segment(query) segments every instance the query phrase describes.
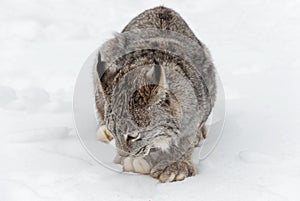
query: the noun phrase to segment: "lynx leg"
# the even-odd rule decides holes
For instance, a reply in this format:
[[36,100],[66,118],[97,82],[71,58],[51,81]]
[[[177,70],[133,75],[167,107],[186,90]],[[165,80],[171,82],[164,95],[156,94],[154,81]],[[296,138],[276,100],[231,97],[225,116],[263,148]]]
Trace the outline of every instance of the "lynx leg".
[[177,161],[173,162],[167,161],[163,161],[159,163],[151,170],[150,175],[154,178],[158,179],[159,181],[163,183],[168,182],[179,181],[183,180],[188,177],[196,175],[196,171],[191,161],[185,160],[181,160],[183,161]]
[[99,127],[99,129],[97,131],[97,140],[102,141],[100,142],[108,143],[113,139],[113,135],[111,133],[104,124],[103,126]]
[[179,181],[183,180],[188,177],[193,176],[196,174],[196,170],[193,164],[192,159],[193,147],[191,147],[183,156],[179,156],[177,160],[170,160],[167,158],[172,158],[172,156],[168,157],[167,156],[165,160],[160,160],[152,169],[151,167],[150,176],[157,179],[163,183],[168,182]]

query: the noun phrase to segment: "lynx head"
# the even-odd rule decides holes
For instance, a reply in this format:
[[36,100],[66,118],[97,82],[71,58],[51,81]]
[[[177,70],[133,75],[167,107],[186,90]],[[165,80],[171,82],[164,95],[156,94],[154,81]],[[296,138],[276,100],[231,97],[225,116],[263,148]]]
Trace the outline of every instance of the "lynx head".
[[155,60],[148,65],[139,66],[132,68],[123,68],[117,71],[107,67],[104,62],[98,60],[97,70],[99,87],[104,95],[105,99],[105,122],[108,129],[114,136],[117,149],[120,155],[125,156],[131,155],[134,156],[144,156],[148,154],[151,149],[160,149],[167,151],[172,141],[174,141],[179,134],[181,111],[180,104],[174,95],[170,91],[166,72],[163,66]]

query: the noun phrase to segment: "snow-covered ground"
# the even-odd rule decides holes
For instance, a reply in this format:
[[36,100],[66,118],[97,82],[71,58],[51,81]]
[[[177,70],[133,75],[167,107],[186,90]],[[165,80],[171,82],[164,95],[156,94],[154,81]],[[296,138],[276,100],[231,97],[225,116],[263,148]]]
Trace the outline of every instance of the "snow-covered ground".
[[[239,1],[225,0],[147,1],[133,0],[129,1],[71,0],[0,0],[0,7],[0,170],[0,201],[68,200],[72,201],[109,200],[136,200],[147,201],[163,200],[170,201],[194,200],[217,201],[296,201],[300,199],[299,187],[300,183],[300,95],[298,89],[300,82],[300,13],[300,0],[255,0]],[[73,90],[77,74],[88,55],[116,31],[120,31],[134,16],[146,9],[162,4],[172,8],[181,14],[198,36],[210,49],[224,85],[226,95],[227,117],[222,139],[213,154],[199,165],[199,175],[176,183],[161,184],[148,176],[121,174],[105,169],[90,158],[77,139],[73,123],[71,107]]]

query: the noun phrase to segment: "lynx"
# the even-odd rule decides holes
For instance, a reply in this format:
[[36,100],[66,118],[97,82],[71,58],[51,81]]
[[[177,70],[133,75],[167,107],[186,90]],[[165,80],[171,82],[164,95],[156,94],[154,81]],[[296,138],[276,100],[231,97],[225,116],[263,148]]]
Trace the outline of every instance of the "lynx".
[[193,164],[191,157],[195,146],[206,137],[206,130],[205,123],[212,110],[216,97],[216,90],[215,71],[209,51],[202,42],[200,42],[180,15],[171,9],[161,6],[145,11],[130,21],[120,34],[116,34],[113,38],[104,43],[99,50],[94,72],[96,110],[98,115],[99,125],[97,133],[98,140],[108,143],[114,139],[117,155],[115,162],[122,165],[124,171],[145,174],[157,179],[161,182],[179,181],[196,174],[196,169]]

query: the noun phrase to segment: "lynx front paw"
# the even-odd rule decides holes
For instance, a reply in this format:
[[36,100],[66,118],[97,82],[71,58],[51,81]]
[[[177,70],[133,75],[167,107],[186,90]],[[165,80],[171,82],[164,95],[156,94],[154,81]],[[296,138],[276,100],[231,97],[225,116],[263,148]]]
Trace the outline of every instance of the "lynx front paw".
[[152,177],[158,179],[161,183],[176,181],[180,181],[190,176],[194,176],[196,172],[194,167],[192,163],[187,161],[178,161],[174,162],[166,161],[162,161],[152,168],[150,174]]
[[141,158],[135,158],[127,157],[125,158],[124,158],[122,163],[123,165],[123,171],[128,172],[132,172],[144,174],[149,174],[150,170],[150,166],[148,162],[145,159]]

